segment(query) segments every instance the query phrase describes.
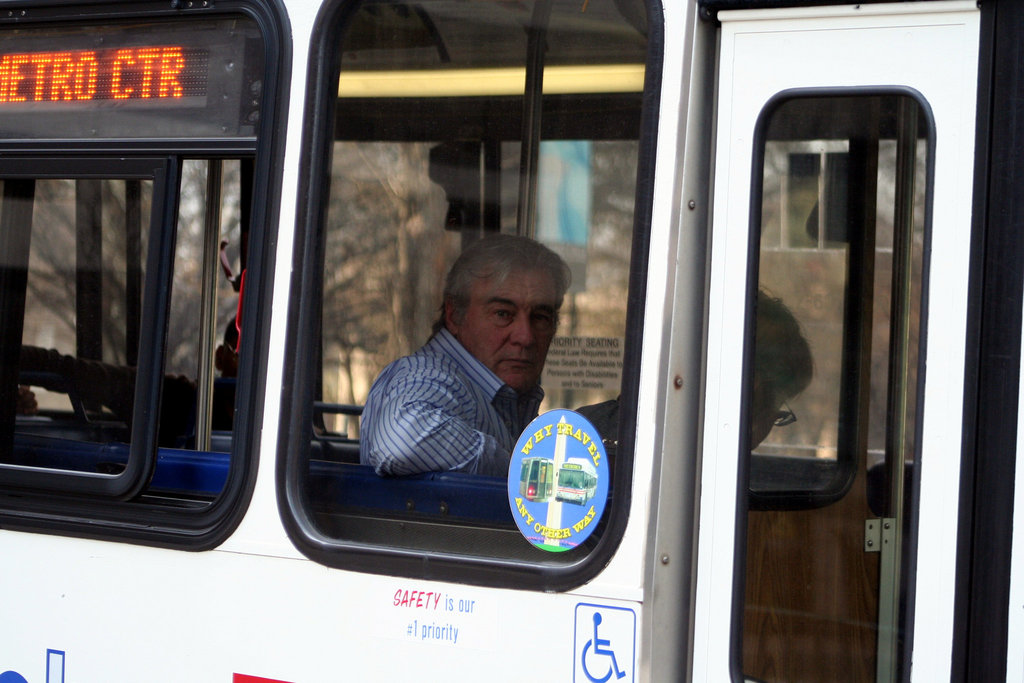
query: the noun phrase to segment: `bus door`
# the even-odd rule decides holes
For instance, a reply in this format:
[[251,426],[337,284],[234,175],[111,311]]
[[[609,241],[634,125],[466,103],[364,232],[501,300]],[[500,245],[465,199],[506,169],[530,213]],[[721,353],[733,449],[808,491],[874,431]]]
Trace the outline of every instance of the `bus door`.
[[[880,5],[719,12],[721,31],[708,319],[707,367],[694,656],[695,680],[814,681],[889,681],[916,680],[948,680],[950,670],[967,302],[978,15],[974,4],[932,3],[915,8]],[[915,656],[915,644],[926,646],[927,656]]]

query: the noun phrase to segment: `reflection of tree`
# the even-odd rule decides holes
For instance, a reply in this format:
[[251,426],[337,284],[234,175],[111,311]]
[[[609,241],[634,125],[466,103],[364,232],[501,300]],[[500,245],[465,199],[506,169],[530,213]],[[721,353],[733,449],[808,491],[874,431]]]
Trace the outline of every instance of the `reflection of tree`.
[[[327,221],[323,303],[324,364],[324,398],[361,403],[370,382],[385,364],[418,348],[425,340],[438,311],[445,273],[458,251],[460,235],[443,230],[446,200],[443,190],[428,178],[429,144],[335,144]],[[633,141],[594,144],[590,182],[593,199],[586,257],[586,280],[583,291],[567,302],[560,334],[615,336],[623,334],[633,213],[636,145]],[[343,379],[336,388],[339,373]]]
[[75,275],[74,186],[71,181],[37,181],[34,207],[24,339],[28,343],[35,343],[41,340],[48,345],[59,346],[62,350],[73,351],[75,334]]
[[635,142],[599,142],[594,145],[591,175],[593,205],[591,211],[591,223],[587,251],[587,279],[583,292],[577,299],[578,312],[574,333],[582,335],[620,337],[624,334],[626,302],[634,210],[637,147]]
[[349,380],[349,400],[355,400],[351,394],[354,353],[366,355],[372,375],[390,360],[415,350],[427,337],[440,301],[443,284],[439,277],[450,261],[451,245],[457,236],[445,233],[442,228],[445,206],[443,191],[429,180],[427,166],[429,146],[420,144],[338,144],[335,149],[327,223],[323,302],[324,357],[326,365],[336,361]]
[[[56,348],[76,356],[76,322],[77,260],[76,209],[82,180],[39,180],[36,184],[24,339],[26,343]],[[205,211],[207,162],[186,162],[183,166],[170,324],[167,331],[167,371],[195,375],[201,288],[202,239]],[[103,361],[124,365],[130,359],[126,347],[129,292],[137,287],[129,284],[133,276],[128,272],[129,231],[126,224],[127,180],[109,179],[99,182],[100,245],[102,268],[100,276],[102,320],[89,321],[102,335]],[[222,225],[237,227],[239,210],[238,163],[228,163],[224,173],[224,189]],[[152,182],[143,180],[139,208],[141,223],[139,254],[142,271],[138,276],[143,283],[148,241]],[[223,318],[232,314],[234,300],[228,301]]]
[[[165,368],[167,372],[195,377],[198,370],[199,321],[201,313],[202,272],[207,191],[207,176],[209,161],[187,160],[182,167],[181,193],[179,207],[170,321],[168,328]],[[222,164],[220,237],[229,241],[228,252],[235,264],[240,264],[240,167],[238,161],[227,161]],[[235,313],[237,299],[230,286],[218,271],[217,282],[217,332],[218,338]]]
[[[101,228],[99,233],[102,268],[99,277],[101,292],[100,310],[103,321],[89,321],[97,326],[102,337],[103,358],[109,362],[124,363],[127,359],[125,330],[126,326],[128,287],[125,220],[126,210],[126,182],[122,180],[87,181],[59,180],[41,180],[36,183],[26,321],[25,341],[57,347],[68,353],[76,353],[76,319],[77,265],[76,204],[79,200],[92,202],[92,191],[99,200],[98,213]],[[142,193],[143,215],[147,215],[151,184],[147,182]]]

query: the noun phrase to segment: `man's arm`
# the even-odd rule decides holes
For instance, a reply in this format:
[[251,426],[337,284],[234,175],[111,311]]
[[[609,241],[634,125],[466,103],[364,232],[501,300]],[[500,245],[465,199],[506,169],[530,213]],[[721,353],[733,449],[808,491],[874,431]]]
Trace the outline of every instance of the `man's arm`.
[[25,345],[21,349],[19,370],[49,373],[57,377],[59,381],[50,381],[45,376],[37,383],[43,388],[55,391],[65,391],[64,382],[69,382],[71,390],[87,405],[102,404],[123,420],[130,422],[132,414],[135,379],[134,369],[62,354],[58,351]]
[[455,373],[414,371],[399,362],[380,377],[372,390],[363,414],[361,433],[361,463],[373,465],[378,475],[407,475],[425,472],[454,470],[487,475],[504,475],[507,471],[509,454],[502,449],[495,437],[478,428],[481,410],[485,410]]

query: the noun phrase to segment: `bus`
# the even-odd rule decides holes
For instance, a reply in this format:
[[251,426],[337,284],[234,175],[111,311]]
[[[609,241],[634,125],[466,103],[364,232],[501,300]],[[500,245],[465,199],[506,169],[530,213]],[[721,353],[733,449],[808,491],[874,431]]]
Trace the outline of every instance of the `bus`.
[[[1024,6],[1008,0],[837,3],[821,0],[0,0],[0,682],[127,681],[550,681],[919,682],[1024,680],[1024,524],[1020,368],[1024,297],[1024,155]],[[545,518],[519,496],[522,468],[497,477],[456,470],[386,477],[360,461],[361,414],[377,374],[430,339],[449,266],[472,243],[498,233],[528,236],[558,252],[573,273],[544,366],[541,413],[586,415],[559,438],[599,467],[599,484],[586,506],[550,502]],[[520,436],[544,460],[555,425],[539,424]]]
[[595,469],[591,462],[583,458],[570,458],[559,468],[555,493],[555,500],[563,502],[568,502],[578,505],[585,505],[595,496],[597,487],[597,478]]

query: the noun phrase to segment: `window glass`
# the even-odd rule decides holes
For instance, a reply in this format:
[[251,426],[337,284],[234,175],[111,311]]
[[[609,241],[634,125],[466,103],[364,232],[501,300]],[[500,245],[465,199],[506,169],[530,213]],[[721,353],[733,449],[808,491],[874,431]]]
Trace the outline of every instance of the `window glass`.
[[[112,478],[125,471],[131,451],[137,406],[145,404],[139,384],[140,344],[145,343],[143,308],[149,263],[153,231],[153,179],[43,179],[8,181],[4,204],[19,203],[30,208],[31,229],[24,231],[28,251],[21,342],[18,352],[13,446],[0,455],[4,463],[59,476],[60,470]],[[187,454],[197,450],[230,451],[234,393],[237,295],[225,274],[239,254],[239,162],[186,161],[183,168],[163,371],[158,380],[159,406],[156,441],[159,448],[150,492],[167,489],[204,497],[218,493],[226,475],[226,458],[202,460]],[[202,334],[203,298],[213,301],[211,325]],[[227,169],[211,184],[209,168]],[[8,290],[8,303],[16,304],[18,291]],[[22,197],[13,198],[14,188],[23,188]]]
[[[303,342],[320,358],[320,372],[310,378],[312,442],[294,454],[303,514],[327,543],[369,543],[384,549],[417,548],[477,557],[521,557],[552,564],[576,561],[586,549],[559,554],[539,552],[520,536],[510,510],[505,473],[473,474],[437,469],[406,477],[380,476],[360,455],[364,406],[374,381],[389,364],[420,349],[430,339],[441,315],[445,277],[458,255],[476,242],[498,233],[530,236],[558,254],[571,272],[572,283],[564,297],[541,379],[545,394],[539,411],[614,402],[621,389],[639,147],[639,126],[646,54],[646,10],[640,3],[594,0],[583,6],[554,1],[547,16],[541,6],[439,1],[417,4],[373,2],[354,7],[337,30],[338,82],[329,86],[333,121],[328,155],[329,178],[319,230],[318,337]],[[614,453],[617,421],[603,421],[600,434]]]
[[[213,451],[230,451],[237,373],[238,327],[236,318],[242,274],[246,260],[246,238],[241,223],[241,163],[237,160],[185,160],[183,165],[168,338],[164,372],[165,378],[193,378],[197,386],[195,419],[182,443],[202,451],[205,439],[211,439]],[[205,335],[200,333],[204,323],[209,326]]]
[[118,475],[126,468],[135,406],[135,372],[141,323],[146,248],[151,233],[153,178],[125,179],[41,178],[5,180],[1,214],[16,233],[6,266],[8,287],[4,291],[5,314],[10,317],[21,346],[6,348],[5,395],[17,394],[13,423],[2,458],[6,464],[32,469],[66,470],[101,475]]
[[913,506],[909,493],[916,454],[917,395],[930,134],[928,111],[909,96],[897,95],[797,98],[777,102],[762,118],[758,275],[748,390],[750,506],[746,535],[745,604],[743,615],[743,672],[758,680],[890,680],[901,667],[902,616],[909,579],[903,557]]

